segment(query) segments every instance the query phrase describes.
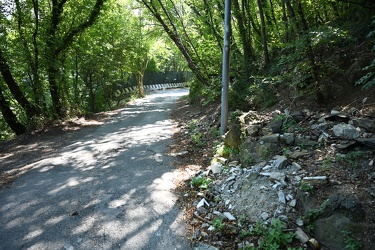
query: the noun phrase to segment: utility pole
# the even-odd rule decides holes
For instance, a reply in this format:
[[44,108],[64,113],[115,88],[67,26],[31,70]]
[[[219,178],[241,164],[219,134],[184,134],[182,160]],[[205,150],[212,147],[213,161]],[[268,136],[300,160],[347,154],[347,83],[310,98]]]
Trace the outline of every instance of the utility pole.
[[223,61],[222,64],[222,85],[221,108],[221,127],[220,132],[223,136],[226,132],[228,124],[228,105],[229,79],[230,57],[230,48],[231,26],[231,0],[225,0],[224,33]]

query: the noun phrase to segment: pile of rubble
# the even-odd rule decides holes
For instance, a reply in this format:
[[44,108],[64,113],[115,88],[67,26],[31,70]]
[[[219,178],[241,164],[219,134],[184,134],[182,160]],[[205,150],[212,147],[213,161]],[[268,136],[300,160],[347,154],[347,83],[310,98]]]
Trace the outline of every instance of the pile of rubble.
[[[367,231],[375,221],[374,214],[370,212],[375,193],[374,174],[375,118],[362,116],[359,110],[354,109],[348,112],[332,110],[330,114],[316,113],[306,110],[292,113],[287,110],[263,115],[253,111],[235,116],[230,129],[223,138],[225,145],[232,149],[230,155],[216,155],[211,164],[206,170],[195,173],[194,178],[204,178],[212,180],[208,189],[197,190],[191,195],[195,195],[194,208],[194,219],[190,222],[196,229],[193,237],[198,241],[207,242],[219,248],[223,247],[223,237],[230,237],[236,234],[243,228],[260,221],[268,226],[273,219],[277,218],[291,226],[297,233],[304,247],[313,246],[309,240],[313,235],[323,249],[343,249],[345,245],[343,231],[349,231],[362,236],[364,249],[371,249],[374,243],[371,242],[374,229]],[[338,158],[343,159],[351,152],[364,152],[358,160],[359,167],[344,166],[351,162],[337,161]],[[316,228],[308,233],[306,222],[306,211],[320,208],[319,213],[313,222]],[[223,233],[214,226],[216,218],[227,223],[227,232]],[[361,192],[348,192],[348,188],[353,189],[360,185],[367,187]],[[247,245],[254,246],[252,242],[239,242],[237,247],[242,248]],[[196,249],[209,249],[207,245]],[[366,223],[371,225],[367,228]]]

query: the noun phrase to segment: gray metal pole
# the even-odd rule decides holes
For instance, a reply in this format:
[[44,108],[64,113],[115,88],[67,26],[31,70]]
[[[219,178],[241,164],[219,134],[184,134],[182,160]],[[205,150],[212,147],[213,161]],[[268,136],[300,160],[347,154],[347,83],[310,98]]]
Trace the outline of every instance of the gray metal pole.
[[221,109],[221,125],[220,132],[223,136],[227,130],[228,124],[228,101],[229,83],[230,49],[231,25],[231,0],[225,0],[225,4],[224,37],[223,57],[222,68],[222,86]]

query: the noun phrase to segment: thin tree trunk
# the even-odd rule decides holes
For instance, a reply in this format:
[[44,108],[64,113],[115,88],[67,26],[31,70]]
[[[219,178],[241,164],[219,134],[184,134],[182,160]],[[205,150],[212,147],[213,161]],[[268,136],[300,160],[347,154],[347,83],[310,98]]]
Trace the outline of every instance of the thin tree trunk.
[[265,67],[268,67],[270,63],[270,61],[268,49],[267,38],[265,20],[264,15],[263,8],[261,0],[257,0],[260,16],[261,24],[262,38],[263,44],[263,48],[265,60]]
[[20,135],[26,132],[26,128],[23,124],[18,121],[17,117],[12,111],[8,102],[3,95],[1,88],[0,91],[0,110],[4,119],[8,125],[16,135]]
[[25,96],[19,87],[13,76],[11,72],[8,64],[6,60],[3,55],[2,51],[0,49],[0,68],[1,74],[4,80],[12,94],[17,101],[22,107],[25,111],[28,118],[30,118],[39,114],[39,110],[27,100]]

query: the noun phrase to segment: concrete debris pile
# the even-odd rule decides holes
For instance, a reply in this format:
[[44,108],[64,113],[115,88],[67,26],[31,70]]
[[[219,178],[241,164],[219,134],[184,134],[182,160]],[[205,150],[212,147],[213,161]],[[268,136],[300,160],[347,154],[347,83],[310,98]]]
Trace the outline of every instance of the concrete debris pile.
[[[306,231],[306,212],[313,209],[320,212],[313,221],[315,228],[311,233],[316,236],[323,249],[345,249],[343,231],[358,228],[355,233],[362,234],[365,227],[355,227],[366,221],[366,208],[373,204],[363,204],[360,197],[367,196],[374,198],[375,185],[371,186],[361,195],[345,191],[350,186],[342,184],[349,180],[371,182],[371,178],[375,179],[375,175],[371,175],[374,165],[375,131],[375,117],[362,117],[359,110],[352,109],[347,113],[335,110],[328,114],[313,112],[306,110],[293,113],[287,110],[266,116],[253,111],[236,114],[229,130],[223,138],[224,143],[223,148],[230,152],[219,152],[205,171],[200,171],[195,174],[194,179],[211,179],[207,189],[196,190],[194,219],[190,223],[197,227],[194,237],[202,242],[208,241],[220,248],[222,232],[214,226],[216,220],[227,222],[229,233],[236,234],[246,225],[259,222],[269,225],[276,218],[288,224],[292,224],[297,235],[301,235],[301,231]],[[315,191],[326,189],[331,190],[327,197],[317,197]],[[302,245],[306,247],[308,237],[304,235],[301,239]],[[345,174],[335,168],[349,169]],[[252,243],[241,243],[237,246],[240,248]],[[317,204],[317,199],[324,200],[323,204]],[[353,160],[353,154],[362,156]]]

